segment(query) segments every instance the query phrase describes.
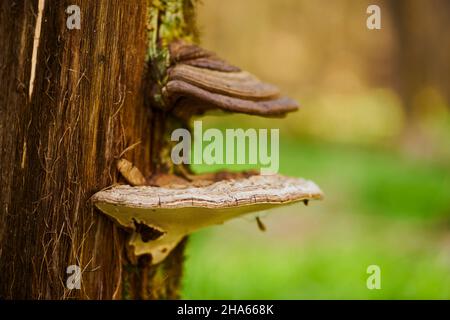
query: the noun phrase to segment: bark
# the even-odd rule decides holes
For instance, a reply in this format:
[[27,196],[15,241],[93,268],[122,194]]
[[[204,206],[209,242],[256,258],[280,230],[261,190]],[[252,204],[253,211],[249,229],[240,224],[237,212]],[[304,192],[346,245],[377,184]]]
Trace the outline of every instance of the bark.
[[[38,47],[33,92],[29,98],[34,33],[38,10],[38,1],[12,1],[2,0],[0,6],[0,111],[1,182],[0,189],[0,298],[41,299],[88,298],[95,299],[144,298],[176,298],[179,294],[184,240],[161,265],[151,268],[148,255],[137,259],[129,259],[125,246],[127,234],[93,208],[90,198],[94,193],[118,181],[119,177],[115,165],[122,151],[136,143],[140,143],[124,155],[148,176],[165,168],[160,163],[160,150],[168,120],[164,112],[149,108],[146,102],[147,82],[146,69],[148,4],[144,1],[93,1],[89,0],[67,1],[45,1],[41,34]],[[82,267],[81,291],[66,289],[66,269],[70,264]],[[81,9],[81,30],[69,30],[66,26],[66,7],[76,3]]]

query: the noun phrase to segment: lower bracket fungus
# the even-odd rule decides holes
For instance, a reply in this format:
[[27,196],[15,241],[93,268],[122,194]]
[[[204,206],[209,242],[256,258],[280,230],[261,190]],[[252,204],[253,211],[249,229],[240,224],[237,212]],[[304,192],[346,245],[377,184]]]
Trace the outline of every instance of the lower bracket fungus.
[[115,186],[107,190],[100,191],[93,196],[93,200],[97,208],[113,219],[125,229],[133,231],[130,238],[129,244],[133,249],[136,256],[147,254],[151,254],[153,265],[161,262],[180,241],[187,235],[199,229],[213,225],[220,224],[226,221],[249,213],[266,210],[282,205],[322,198],[323,194],[317,185],[310,181],[278,175],[255,175],[251,176],[218,181],[205,186],[182,185],[162,187],[148,186],[138,186],[134,187],[127,185]]

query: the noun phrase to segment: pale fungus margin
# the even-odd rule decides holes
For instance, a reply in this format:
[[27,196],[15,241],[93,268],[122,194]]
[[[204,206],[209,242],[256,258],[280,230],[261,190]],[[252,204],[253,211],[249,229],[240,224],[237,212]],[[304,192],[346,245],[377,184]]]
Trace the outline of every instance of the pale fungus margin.
[[269,175],[265,176],[256,175],[246,178],[223,180],[201,187],[185,186],[181,188],[121,185],[96,193],[92,199],[96,207],[114,220],[122,227],[132,232],[129,242],[136,256],[147,254],[151,254],[153,265],[161,262],[180,241],[187,235],[202,228],[223,223],[228,220],[250,213],[269,209],[301,201],[306,201],[323,198],[323,194],[319,187],[311,181],[277,175]]

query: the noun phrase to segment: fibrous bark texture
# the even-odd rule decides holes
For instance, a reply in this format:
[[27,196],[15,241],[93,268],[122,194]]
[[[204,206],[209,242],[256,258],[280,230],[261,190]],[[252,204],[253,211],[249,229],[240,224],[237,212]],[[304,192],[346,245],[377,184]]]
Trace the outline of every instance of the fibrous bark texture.
[[[175,298],[178,294],[183,242],[162,265],[151,267],[146,256],[129,262],[124,246],[126,234],[94,209],[89,199],[95,192],[116,182],[118,176],[115,164],[123,150],[132,145],[139,143],[124,156],[142,169],[146,176],[158,169],[158,146],[152,141],[161,141],[162,124],[165,116],[146,107],[144,101],[147,40],[147,1],[93,1],[89,0],[63,1],[40,0],[42,11],[40,38],[38,42],[36,61],[32,61],[36,22],[39,16],[38,1],[12,1],[2,0],[0,6],[0,157],[1,163],[0,206],[0,297],[53,299],[74,298],[110,299],[115,298]],[[77,264],[82,270],[81,290],[66,288],[66,267]],[[66,28],[67,6],[76,4],[81,8],[81,30]],[[33,63],[35,67],[34,85],[30,96],[32,80],[30,76]]]

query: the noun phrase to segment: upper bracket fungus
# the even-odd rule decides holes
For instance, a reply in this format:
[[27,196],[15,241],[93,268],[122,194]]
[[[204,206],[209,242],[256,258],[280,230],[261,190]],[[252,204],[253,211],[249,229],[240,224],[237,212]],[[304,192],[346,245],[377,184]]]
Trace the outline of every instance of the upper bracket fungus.
[[229,64],[213,53],[193,44],[179,40],[169,44],[170,64],[168,71],[168,79],[161,91],[172,113],[181,118],[188,119],[193,115],[198,115],[210,110],[221,110],[229,112],[250,114],[268,117],[280,117],[287,113],[298,109],[298,105],[294,100],[280,95],[280,91],[276,86],[262,82],[257,78],[249,73]]
[[230,219],[246,214],[296,202],[322,198],[322,191],[312,182],[297,178],[293,178],[276,175],[265,176],[255,175],[248,178],[242,178],[219,181],[206,186],[198,187],[189,185],[160,187],[148,186],[131,187],[127,185],[117,186],[101,191],[94,195],[93,200],[97,207],[123,227],[133,231],[129,244],[134,250],[134,255],[151,254],[153,264],[161,262],[180,241],[187,235],[197,230],[211,225],[220,224]]

